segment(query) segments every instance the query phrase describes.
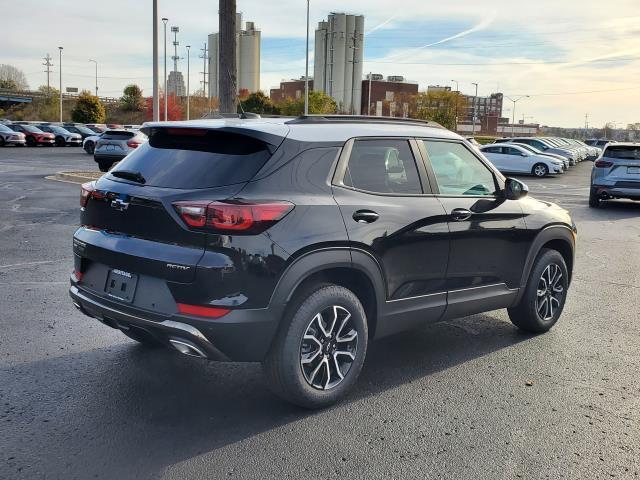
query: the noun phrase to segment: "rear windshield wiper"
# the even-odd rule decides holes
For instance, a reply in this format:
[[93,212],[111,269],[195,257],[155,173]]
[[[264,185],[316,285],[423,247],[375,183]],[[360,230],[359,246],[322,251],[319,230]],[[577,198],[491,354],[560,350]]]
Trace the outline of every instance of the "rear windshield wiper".
[[143,184],[146,183],[146,180],[140,172],[131,171],[127,170],[116,170],[109,173],[116,177],[134,181],[135,182]]

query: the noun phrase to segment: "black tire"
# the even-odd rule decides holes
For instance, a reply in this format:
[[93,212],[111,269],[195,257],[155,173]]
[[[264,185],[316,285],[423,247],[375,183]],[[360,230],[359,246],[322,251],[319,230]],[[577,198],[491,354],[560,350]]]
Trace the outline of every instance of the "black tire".
[[100,171],[103,172],[108,172],[111,167],[113,164],[113,162],[107,162],[98,162],[98,166]]
[[60,137],[56,137],[55,140],[55,145],[58,147],[64,147],[66,144],[64,138]]
[[[543,333],[549,331],[558,320],[561,314],[566,300],[568,285],[568,271],[563,257],[558,251],[550,249],[542,249],[537,258],[532,269],[522,298],[517,306],[508,309],[508,315],[513,324],[522,330],[534,333]],[[552,283],[552,288],[544,290],[540,288],[543,284],[543,275],[545,275],[544,283]],[[554,279],[557,273],[562,275],[557,281],[548,282]],[[556,286],[563,288],[560,295],[556,290]],[[541,291],[545,291],[544,295],[540,295]],[[545,298],[547,303],[543,303]],[[555,302],[555,310],[553,306]]]
[[157,348],[163,346],[162,344],[148,333],[143,330],[136,329],[132,329],[126,330],[121,330],[124,335],[135,341],[148,348]]
[[0,147],[4,147],[5,146],[5,142],[4,137],[0,136]]
[[589,201],[589,207],[595,208],[599,208],[601,205],[602,201],[595,190],[596,189],[592,189],[590,190]]
[[34,137],[30,136],[27,136],[26,139],[26,145],[30,147],[38,146],[37,145],[37,143]]
[[535,176],[541,178],[546,176],[549,174],[549,170],[547,166],[545,164],[541,163],[536,163],[532,168],[532,169],[531,173]]
[[93,154],[95,149],[95,144],[93,143],[95,142],[89,141],[85,143],[84,148],[84,149],[86,153],[91,155]]
[[[284,318],[270,351],[263,363],[263,369],[268,379],[270,388],[279,396],[289,402],[309,409],[326,407],[341,399],[353,386],[357,380],[365,360],[368,340],[368,331],[366,315],[363,307],[357,296],[346,288],[330,284],[322,284],[306,290],[294,299]],[[324,313],[327,318],[333,317],[336,321],[326,321],[325,329],[318,328],[318,315]],[[318,340],[310,341],[303,338],[311,332],[323,341]],[[336,350],[338,346],[349,351],[353,359],[343,352]],[[330,330],[331,336],[323,335],[324,330],[328,330],[332,322],[334,326]],[[346,338],[352,337],[355,331],[355,340],[350,340],[348,345]],[[338,358],[345,360],[341,367]],[[350,329],[345,336],[344,328]],[[308,365],[306,371],[302,361]],[[321,385],[313,386],[316,381]]]

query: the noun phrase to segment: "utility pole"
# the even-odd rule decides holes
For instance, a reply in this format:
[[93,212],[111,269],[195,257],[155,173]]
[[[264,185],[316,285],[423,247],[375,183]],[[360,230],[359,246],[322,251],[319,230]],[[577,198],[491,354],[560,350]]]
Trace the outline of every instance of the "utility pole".
[[[351,98],[351,103],[349,112],[351,115],[355,114],[355,107],[353,97],[354,97],[356,81],[355,74],[355,67],[356,63],[356,51],[360,49],[357,45],[357,35],[355,32],[352,38],[353,42],[353,48],[352,46],[353,51],[352,58],[352,75]],[[362,79],[359,79],[360,83],[362,82]]]
[[515,118],[516,102],[524,98],[529,98],[529,95],[526,95],[515,98],[507,97],[506,98],[513,102],[512,117],[512,128],[511,137],[513,138],[515,135]]
[[370,72],[369,75],[368,95],[368,102],[367,115],[370,116],[371,116],[371,98],[372,92],[371,94],[372,84],[372,72]]
[[50,62],[52,58],[48,52],[47,55],[43,58],[46,62],[42,64],[47,67],[46,68],[45,72],[47,75],[47,95],[50,95],[50,75],[52,71],[51,68],[54,65]]
[[[203,95],[208,99],[209,107],[211,106],[210,92],[207,88],[209,82],[207,80],[207,66],[210,59],[207,54],[208,50],[207,48],[207,44],[205,41],[204,46],[205,47],[200,50],[204,53],[199,57],[203,59],[203,72],[199,72],[203,74],[203,82],[202,80],[203,88]],[[210,90],[210,84],[209,87]],[[211,110],[211,108],[208,109]]]
[[451,82],[456,84],[456,90],[455,111],[455,129],[457,133],[458,121],[458,113],[459,93],[459,82],[456,80],[451,80]]
[[475,95],[474,100],[472,106],[473,111],[472,112],[472,119],[473,123],[472,130],[472,136],[475,136],[476,114],[476,106],[478,103],[478,83],[472,83],[472,85],[475,85]]
[[153,0],[153,43],[153,121],[159,121],[159,73],[158,54],[159,56],[158,47],[158,0]]
[[90,59],[89,58],[89,62],[93,62],[95,65],[95,96],[98,97],[98,64],[96,60]]
[[219,0],[219,89],[220,113],[236,113],[237,105],[236,72],[237,74],[236,57],[236,0]]
[[309,93],[309,84],[308,80],[309,72],[309,18],[310,0],[307,0],[306,19],[306,44],[305,67],[305,91],[304,112],[304,116],[308,115]]
[[191,46],[187,45],[186,47],[187,51],[187,82],[186,86],[187,104],[186,115],[188,121],[190,118],[190,50]]
[[63,47],[60,46],[58,47],[59,51],[59,81],[60,93],[59,91],[60,97],[60,109],[59,113],[60,115],[60,122],[63,122],[63,107],[62,102],[63,98],[62,83],[62,53]]
[[168,98],[167,85],[167,56],[166,29],[168,18],[162,18],[164,25],[164,78],[163,82],[164,86],[164,121],[168,121],[168,101],[167,96]]
[[173,87],[174,89],[174,93],[177,97],[178,90],[177,75],[178,68],[178,64],[179,56],[178,58],[177,48],[179,44],[177,40],[177,34],[179,31],[179,26],[172,26],[171,31],[174,35],[174,39],[173,43],[174,47],[174,56],[171,57],[174,63],[174,83]]

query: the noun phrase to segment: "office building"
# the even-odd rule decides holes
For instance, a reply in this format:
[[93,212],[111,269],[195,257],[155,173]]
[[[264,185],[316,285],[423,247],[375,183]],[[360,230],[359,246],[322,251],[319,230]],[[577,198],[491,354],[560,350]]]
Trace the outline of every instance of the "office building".
[[[386,116],[394,116],[409,117],[409,107],[411,98],[418,94],[418,83],[406,81],[403,76],[389,76],[385,79],[381,74],[368,74],[366,79],[362,80],[362,91],[361,112],[363,115]],[[371,87],[371,94],[369,97],[369,87]]]

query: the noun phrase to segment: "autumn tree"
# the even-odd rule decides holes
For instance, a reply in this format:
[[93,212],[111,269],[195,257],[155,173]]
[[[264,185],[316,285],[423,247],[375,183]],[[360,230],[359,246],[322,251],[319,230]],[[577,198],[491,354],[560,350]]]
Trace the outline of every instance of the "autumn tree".
[[[309,114],[335,114],[337,110],[337,103],[333,98],[323,92],[314,90],[309,92]],[[289,98],[284,100],[279,106],[281,114],[292,116],[304,115],[304,97],[297,99],[293,99]]]
[[83,123],[103,123],[105,120],[105,108],[96,96],[92,95],[88,90],[83,90],[78,97],[75,107],[72,111],[71,115],[74,122]]

